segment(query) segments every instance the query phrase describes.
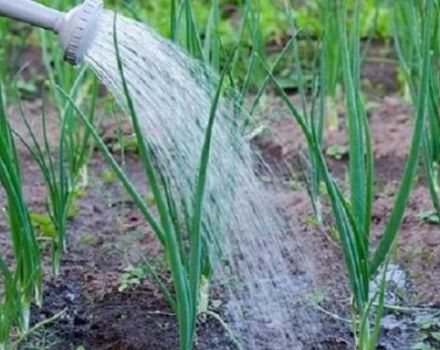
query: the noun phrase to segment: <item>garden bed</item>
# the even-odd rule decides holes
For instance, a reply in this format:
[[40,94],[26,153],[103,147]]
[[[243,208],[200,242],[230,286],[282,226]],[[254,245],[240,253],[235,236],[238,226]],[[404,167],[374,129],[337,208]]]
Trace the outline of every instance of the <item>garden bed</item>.
[[[106,178],[109,174],[99,154],[94,154],[90,169],[89,184],[82,198],[78,199],[78,214],[70,220],[68,233],[69,249],[63,260],[60,277],[47,277],[43,309],[34,308],[33,321],[41,321],[65,309],[65,314],[56,322],[33,336],[29,344],[54,342],[52,349],[76,349],[80,346],[90,349],[172,349],[177,347],[177,331],[175,319],[154,283],[147,278],[142,279],[139,286],[131,284],[121,293],[121,277],[129,265],[138,262],[137,248],[160,265],[160,248],[137,210],[115,180]],[[433,267],[440,265],[440,240],[438,226],[424,222],[419,215],[430,210],[430,198],[421,179],[414,191],[401,232],[400,249],[396,261],[408,273],[407,288],[399,297],[413,300],[413,305],[435,305],[439,303],[440,270]],[[296,174],[291,177],[285,176],[286,184],[296,183],[294,190],[287,188],[280,198],[285,204],[285,214],[297,218],[296,235],[301,238],[305,249],[320,254],[309,254],[314,270],[318,292],[324,296],[320,305],[328,311],[347,318],[348,303],[345,278],[340,254],[328,232],[319,228],[315,222],[305,186]],[[371,119],[377,154],[378,184],[374,215],[375,232],[380,232],[389,213],[404,161],[411,121],[410,110],[397,99],[387,97],[371,110]],[[267,113],[272,136],[258,141],[265,156],[293,165],[301,145],[299,133],[291,120],[283,117],[283,111],[277,108],[277,101],[273,100]],[[349,326],[311,307],[310,311],[322,325],[322,334],[307,349],[349,349],[353,340],[349,333]],[[25,188],[32,211],[44,212],[44,184],[33,161],[25,152],[21,151]],[[199,323],[198,349],[234,349],[233,343],[218,320],[207,317]],[[402,349],[403,330],[398,327],[382,338],[386,349]],[[139,184],[142,180],[142,168],[135,154],[129,154],[126,163],[131,177]],[[345,155],[339,161],[329,157],[333,170],[342,180],[347,162]],[[345,143],[343,131],[330,134],[328,146]],[[1,224],[0,234],[3,239],[7,237],[7,227]],[[214,300],[222,300],[222,294],[213,296]],[[407,318],[404,323],[407,328],[411,318]],[[217,311],[221,314],[221,304]]]
[[[111,349],[115,350],[176,349],[178,342],[177,327],[175,318],[153,281],[145,273],[137,280],[136,273],[127,271],[128,266],[137,266],[140,251],[158,266],[164,266],[160,247],[135,206],[108,170],[100,154],[95,152],[90,163],[88,185],[76,202],[77,210],[68,223],[68,251],[63,260],[60,275],[56,278],[47,273],[43,308],[33,307],[32,322],[39,322],[65,310],[58,320],[34,333],[22,349],[32,349],[40,345],[44,349]],[[297,219],[295,236],[299,237],[313,269],[319,308],[311,305],[308,311],[313,322],[319,323],[321,330],[314,340],[304,340],[304,349],[353,349],[353,338],[348,324],[330,315],[349,319],[349,300],[342,256],[332,235],[330,215],[324,217],[326,225],[323,229],[316,222],[297,160],[304,146],[300,131],[276,98],[270,98],[261,112],[263,121],[271,132],[256,137],[254,143],[269,163],[276,164],[285,182],[285,191],[279,195],[285,215]],[[401,231],[398,253],[393,260],[405,274],[404,288],[393,288],[393,296],[404,306],[440,306],[440,227],[429,221],[431,202],[423,178],[418,178]],[[373,217],[374,239],[379,238],[391,209],[402,172],[412,129],[412,112],[409,105],[399,98],[395,80],[384,88],[384,96],[374,99],[368,105],[376,158],[376,189]],[[382,349],[407,349],[418,331],[414,314],[390,311],[396,322],[385,324],[381,342]],[[45,186],[38,169],[30,156],[24,149],[20,149],[26,196],[33,212],[45,213]],[[236,349],[223,323],[214,317],[206,316],[199,321],[197,349]],[[343,107],[339,107],[341,122],[340,130],[327,133],[326,147],[329,151],[328,160],[334,173],[340,181],[344,181],[348,158],[345,152],[346,137],[342,123]],[[135,184],[143,184],[143,170],[136,153],[128,153],[125,166]],[[220,290],[214,288],[211,297],[213,310],[222,317],[222,306],[226,301]],[[389,73],[389,67],[375,69],[370,67],[366,78],[372,81],[385,71]],[[114,121],[104,125],[108,143],[114,142]],[[0,243],[7,247],[8,230],[3,221],[0,225]],[[297,337],[307,332],[307,325],[299,325]],[[37,113],[40,101],[30,102]],[[15,125],[20,129],[16,115],[12,113]],[[269,342],[264,349],[274,349]],[[148,189],[144,189],[144,195],[148,197]],[[125,127],[125,132],[130,134],[130,128]],[[5,198],[0,196],[2,207]]]

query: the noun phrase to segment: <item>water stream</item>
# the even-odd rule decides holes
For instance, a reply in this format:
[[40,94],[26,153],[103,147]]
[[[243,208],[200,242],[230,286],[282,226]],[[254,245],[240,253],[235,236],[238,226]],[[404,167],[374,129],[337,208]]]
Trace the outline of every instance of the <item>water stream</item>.
[[[214,131],[204,218],[205,229],[211,243],[213,254],[217,259],[214,279],[217,287],[223,291],[225,319],[241,341],[245,349],[299,349],[310,349],[314,338],[320,331],[320,324],[312,317],[307,309],[307,296],[313,289],[313,271],[301,248],[301,239],[296,234],[293,218],[286,218],[280,213],[277,198],[277,187],[265,185],[255,173],[256,164],[261,161],[238,126],[239,120],[235,119],[231,102],[225,99],[218,110]],[[161,37],[144,25],[120,16],[117,25],[120,50],[130,91],[146,138],[151,145],[161,170],[171,179],[173,186],[186,198],[191,198],[207,122],[218,77],[201,63],[191,58],[179,47]],[[113,12],[105,12],[101,20],[100,27],[96,40],[86,59],[88,63],[123,107],[125,100],[117,65],[113,37]]]

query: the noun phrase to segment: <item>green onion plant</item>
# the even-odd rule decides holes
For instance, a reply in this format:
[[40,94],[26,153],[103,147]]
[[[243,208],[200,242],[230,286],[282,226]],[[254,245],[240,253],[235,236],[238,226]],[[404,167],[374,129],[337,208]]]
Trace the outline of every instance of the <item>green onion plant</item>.
[[[371,230],[371,217],[374,189],[374,158],[368,120],[361,94],[360,73],[359,15],[361,8],[361,1],[356,1],[351,20],[352,24],[348,30],[347,0],[340,0],[334,10],[334,14],[337,19],[339,43],[341,50],[341,67],[346,109],[346,120],[349,143],[349,174],[348,195],[344,195],[344,187],[333,178],[326,163],[320,139],[315,128],[310,125],[306,115],[297,109],[276,78],[272,75],[268,64],[264,64],[278,92],[285,102],[306,138],[307,143],[317,162],[317,171],[321,172],[334,217],[339,237],[353,299],[353,331],[355,335],[357,348],[363,350],[375,349],[379,334],[380,320],[383,314],[383,296],[386,288],[384,276],[379,291],[371,290],[372,282],[382,266],[385,270],[391,252],[395,244],[417,170],[419,151],[423,143],[425,121],[429,108],[429,89],[431,78],[429,67],[431,61],[430,46],[432,18],[433,0],[427,0],[423,10],[425,17],[423,24],[421,57],[422,63],[420,84],[417,91],[417,106],[413,135],[408,157],[399,190],[396,196],[393,209],[377,247],[373,248],[370,236]],[[376,310],[376,319],[372,327],[370,315],[373,310],[372,305],[377,298],[379,306]]]
[[[74,208],[74,201],[80,189],[80,182],[83,171],[88,162],[91,150],[90,133],[86,130],[77,125],[75,112],[69,103],[64,103],[62,109],[62,115],[58,118],[60,131],[57,143],[54,147],[49,139],[47,127],[47,117],[45,105],[43,103],[41,122],[43,140],[39,140],[24,108],[20,103],[22,120],[26,128],[27,135],[15,134],[25,146],[36,162],[42,174],[47,187],[48,197],[46,205],[49,219],[48,224],[45,215],[33,213],[32,217],[35,224],[45,224],[46,230],[45,234],[52,242],[52,265],[54,273],[58,275],[62,255],[66,249],[66,230],[67,222]],[[74,86],[68,94],[79,103],[78,94],[79,88],[84,81],[86,69],[84,67],[76,79]],[[91,92],[90,104],[89,108],[90,112],[89,119],[94,120],[97,92],[96,85]]]
[[36,239],[22,184],[22,179],[16,147],[10,125],[7,118],[2,84],[0,82],[0,183],[5,195],[6,200],[4,213],[8,223],[10,235],[11,248],[10,255],[5,251],[1,251],[0,258],[0,345],[0,349],[6,349],[12,329],[16,329],[20,332],[26,332],[29,326],[30,306],[33,301],[40,305],[42,301],[42,268],[40,258],[40,249]]
[[[393,17],[394,39],[396,50],[400,63],[400,68],[403,73],[408,91],[415,110],[419,103],[419,99],[424,97],[419,94],[423,80],[424,68],[422,64],[423,60],[425,40],[429,40],[430,60],[427,74],[431,77],[429,81],[427,123],[423,139],[423,164],[425,172],[425,176],[431,196],[433,205],[436,215],[440,218],[440,176],[439,172],[440,162],[440,103],[438,99],[440,92],[440,75],[439,71],[440,57],[440,44],[439,40],[440,28],[439,18],[440,12],[440,5],[439,1],[434,1],[432,14],[423,10],[426,5],[420,2],[411,0],[406,2],[398,1],[393,4]],[[423,36],[423,25],[430,16],[431,25],[427,34],[428,38]]]

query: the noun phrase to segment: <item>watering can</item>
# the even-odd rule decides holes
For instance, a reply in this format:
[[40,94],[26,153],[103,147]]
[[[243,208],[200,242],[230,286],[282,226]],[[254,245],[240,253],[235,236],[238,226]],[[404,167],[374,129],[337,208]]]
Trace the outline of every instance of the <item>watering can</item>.
[[80,63],[93,42],[97,31],[99,17],[103,7],[102,0],[85,0],[84,3],[74,8],[66,13],[55,10],[31,0],[0,0],[0,15],[4,16],[55,32],[58,36],[64,51],[64,59],[72,65],[76,65]]

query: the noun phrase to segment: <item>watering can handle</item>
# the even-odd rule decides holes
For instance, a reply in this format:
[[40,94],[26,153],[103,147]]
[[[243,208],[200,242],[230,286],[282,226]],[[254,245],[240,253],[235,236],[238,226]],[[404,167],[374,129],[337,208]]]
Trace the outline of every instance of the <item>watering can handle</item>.
[[63,13],[30,0],[0,0],[0,15],[24,22],[35,26],[54,31],[57,31],[58,25],[63,18]]

